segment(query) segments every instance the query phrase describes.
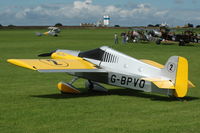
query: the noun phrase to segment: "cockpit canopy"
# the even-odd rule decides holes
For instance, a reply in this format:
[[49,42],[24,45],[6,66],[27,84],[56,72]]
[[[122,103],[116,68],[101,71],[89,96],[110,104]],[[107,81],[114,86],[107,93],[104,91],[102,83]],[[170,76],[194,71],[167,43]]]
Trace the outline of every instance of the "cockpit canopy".
[[89,50],[89,51],[80,52],[78,56],[81,57],[90,58],[88,59],[93,59],[101,61],[105,52],[105,51],[100,48],[96,48],[98,49]]

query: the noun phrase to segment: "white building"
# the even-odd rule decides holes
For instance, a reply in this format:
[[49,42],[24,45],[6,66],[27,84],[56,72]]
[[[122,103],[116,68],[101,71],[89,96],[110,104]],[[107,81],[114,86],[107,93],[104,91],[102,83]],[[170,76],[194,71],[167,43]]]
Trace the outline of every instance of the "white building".
[[106,15],[104,16],[103,17],[103,25],[105,26],[109,26],[110,24],[110,16]]

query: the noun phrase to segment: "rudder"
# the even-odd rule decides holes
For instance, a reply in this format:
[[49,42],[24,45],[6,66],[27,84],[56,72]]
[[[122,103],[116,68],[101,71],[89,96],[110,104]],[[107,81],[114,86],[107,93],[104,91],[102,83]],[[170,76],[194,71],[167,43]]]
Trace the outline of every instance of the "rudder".
[[186,58],[179,56],[174,56],[170,57],[165,65],[165,66],[162,70],[163,76],[169,78],[170,80],[174,85],[175,91],[173,95],[177,97],[183,97],[187,94],[188,88],[188,62]]
[[173,94],[177,97],[183,97],[187,94],[188,88],[188,63],[187,59],[183,57],[179,57],[178,60],[177,72],[175,73],[177,73],[176,75],[175,90],[175,94]]

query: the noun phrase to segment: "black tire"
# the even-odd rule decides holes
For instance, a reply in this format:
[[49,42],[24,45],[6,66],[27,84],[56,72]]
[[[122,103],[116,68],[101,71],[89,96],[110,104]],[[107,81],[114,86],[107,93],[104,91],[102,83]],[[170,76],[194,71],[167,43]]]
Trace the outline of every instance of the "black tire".
[[161,44],[161,39],[157,39],[159,40],[156,40],[156,44],[159,45]]
[[185,42],[182,40],[179,41],[179,46],[185,46]]

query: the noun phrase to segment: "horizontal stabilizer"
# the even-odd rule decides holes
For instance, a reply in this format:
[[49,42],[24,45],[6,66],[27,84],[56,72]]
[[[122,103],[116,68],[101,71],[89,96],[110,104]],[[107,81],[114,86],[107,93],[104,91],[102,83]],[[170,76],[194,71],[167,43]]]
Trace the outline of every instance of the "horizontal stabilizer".
[[171,81],[167,80],[158,79],[154,78],[141,78],[144,80],[149,81],[155,84],[158,88],[167,89],[175,89],[173,83]]
[[188,88],[194,88],[195,86],[192,82],[188,80]]
[[153,66],[159,68],[164,68],[164,65],[161,64],[151,60],[141,59],[140,61],[144,62],[145,63]]

